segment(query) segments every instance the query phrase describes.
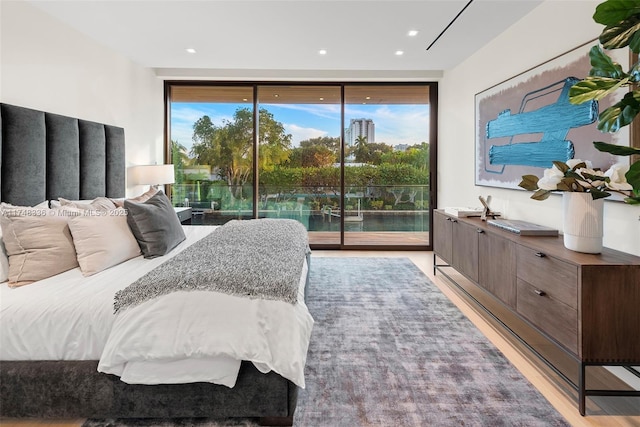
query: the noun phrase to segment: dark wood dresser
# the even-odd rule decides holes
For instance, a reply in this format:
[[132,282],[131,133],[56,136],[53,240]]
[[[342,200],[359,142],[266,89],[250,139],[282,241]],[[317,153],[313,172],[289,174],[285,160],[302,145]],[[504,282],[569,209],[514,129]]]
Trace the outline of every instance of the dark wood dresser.
[[[618,395],[640,396],[640,391],[627,391],[586,389],[586,367],[591,365],[604,366],[627,366],[640,365],[640,257],[605,248],[600,255],[584,254],[565,249],[561,236],[547,237],[521,236],[488,224],[479,218],[456,218],[436,209],[433,222],[434,274],[439,271],[445,274],[457,285],[462,285],[446,273],[451,266],[466,279],[467,285],[460,287],[540,356],[578,391],[579,411],[585,415],[585,396]],[[577,381],[572,380],[572,375],[566,375],[533,346],[529,346],[527,327],[535,330],[556,347],[577,361]],[[469,287],[468,283],[480,290],[480,297],[476,290]],[[438,265],[437,257],[446,263]]]

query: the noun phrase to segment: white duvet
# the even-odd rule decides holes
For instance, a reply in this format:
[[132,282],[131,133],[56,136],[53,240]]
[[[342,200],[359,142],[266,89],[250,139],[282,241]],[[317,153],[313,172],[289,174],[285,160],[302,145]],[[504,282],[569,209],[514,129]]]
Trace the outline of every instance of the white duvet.
[[301,278],[297,305],[278,301],[256,300],[207,291],[178,292],[163,296],[113,314],[113,298],[116,292],[212,231],[212,227],[188,227],[184,229],[188,239],[166,256],[149,260],[139,257],[89,277],[83,277],[78,268],[24,287],[11,289],[5,284],[0,285],[0,360],[99,360],[98,371],[119,375],[124,382],[146,384],[200,382],[211,382],[232,387],[235,383],[241,360],[250,360],[262,372],[274,371],[304,388],[304,368],[313,321],[304,302],[304,281],[307,270],[306,264]]

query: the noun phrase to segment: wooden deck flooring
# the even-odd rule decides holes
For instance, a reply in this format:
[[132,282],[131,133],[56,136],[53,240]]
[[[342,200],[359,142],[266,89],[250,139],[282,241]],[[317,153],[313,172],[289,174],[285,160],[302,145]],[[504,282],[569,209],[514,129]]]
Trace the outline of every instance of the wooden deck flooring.
[[[429,244],[429,232],[344,232],[344,246],[350,246],[425,246]],[[310,245],[340,245],[340,232],[313,231],[309,231],[309,241]]]

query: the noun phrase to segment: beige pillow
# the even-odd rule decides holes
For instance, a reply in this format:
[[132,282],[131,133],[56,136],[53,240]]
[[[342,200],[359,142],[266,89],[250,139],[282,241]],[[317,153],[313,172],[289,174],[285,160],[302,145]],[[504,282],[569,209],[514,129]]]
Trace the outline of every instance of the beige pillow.
[[79,209],[90,210],[111,210],[116,208],[115,203],[111,199],[104,197],[98,197],[92,200],[81,200],[73,201],[65,199],[61,197],[57,200],[59,200],[61,207],[74,207]]
[[9,259],[9,270],[8,274],[9,286],[14,287],[19,286],[50,277],[78,266],[75,250],[67,222],[67,216],[54,214],[56,210],[25,208],[4,209],[0,218],[0,223],[5,249]]
[[135,202],[142,203],[148,200],[152,197],[157,193],[158,193],[159,189],[151,187],[146,192],[136,197],[125,199],[109,199],[118,207],[124,207],[124,201],[127,200]]
[[46,200],[32,207],[30,207],[14,205],[4,202],[0,203],[0,210],[13,209],[48,209],[49,207],[49,201]]
[[8,259],[2,238],[2,230],[0,226],[0,283],[7,281],[8,279],[9,264]]
[[89,276],[137,256],[141,254],[139,246],[127,223],[126,210],[120,208],[107,211],[95,211],[93,215],[85,214],[69,218],[69,226],[75,247],[78,263],[84,276]]

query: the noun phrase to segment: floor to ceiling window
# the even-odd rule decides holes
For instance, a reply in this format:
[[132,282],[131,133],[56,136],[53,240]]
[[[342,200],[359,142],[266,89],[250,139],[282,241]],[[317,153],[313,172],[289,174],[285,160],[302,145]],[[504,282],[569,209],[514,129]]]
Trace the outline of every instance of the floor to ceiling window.
[[429,86],[399,85],[359,85],[347,84],[344,89],[345,133],[345,147],[346,152],[344,182],[345,194],[344,245],[427,245],[429,241],[429,93]]
[[[260,131],[258,156],[259,160],[259,217],[293,218],[303,223],[309,232],[310,242],[314,244],[340,245],[340,235],[339,220],[333,222],[339,226],[331,228],[325,226],[336,217],[322,212],[339,213],[341,204],[340,196],[341,122],[341,86],[319,86],[259,85],[258,90],[258,102],[260,113],[259,127]],[[285,128],[287,141],[276,147],[267,140],[275,130]]]
[[311,247],[386,247],[429,248],[430,200],[434,200],[429,177],[435,164],[429,160],[435,146],[435,83],[409,84],[336,83],[296,84],[261,83],[257,84],[167,82],[166,87],[167,99],[168,157],[176,166],[176,182],[172,188],[172,201],[175,206],[191,205],[194,213],[192,224],[222,224],[232,219],[267,218],[290,218],[301,222],[308,229]]

